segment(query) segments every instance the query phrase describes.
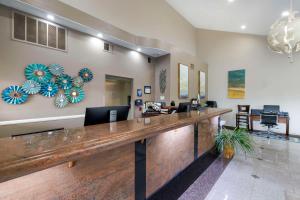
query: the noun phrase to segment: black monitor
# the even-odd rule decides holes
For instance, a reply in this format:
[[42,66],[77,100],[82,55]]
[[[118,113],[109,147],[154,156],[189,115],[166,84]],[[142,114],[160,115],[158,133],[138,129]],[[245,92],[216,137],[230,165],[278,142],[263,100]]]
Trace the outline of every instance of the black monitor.
[[[84,126],[94,125],[98,124],[107,123],[111,122],[111,114],[116,114],[116,120],[113,121],[122,121],[127,120],[129,111],[129,106],[111,106],[109,107],[102,107],[86,108],[85,119]],[[115,110],[116,112],[116,113],[114,112]]]
[[178,110],[177,108],[177,113],[186,112],[190,112],[191,108],[191,103],[189,102],[182,102],[184,103],[179,103]]
[[263,112],[266,113],[279,113],[280,111],[280,106],[278,105],[264,105]]
[[217,108],[217,102],[215,101],[206,101],[207,107],[213,108]]

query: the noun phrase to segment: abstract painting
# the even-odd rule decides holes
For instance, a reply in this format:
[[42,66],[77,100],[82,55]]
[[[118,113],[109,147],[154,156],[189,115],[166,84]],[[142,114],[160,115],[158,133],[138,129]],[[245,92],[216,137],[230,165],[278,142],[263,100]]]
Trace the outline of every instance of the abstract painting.
[[202,71],[199,71],[199,89],[200,99],[205,99],[206,97],[206,73]]
[[179,64],[178,67],[178,88],[179,98],[188,98],[189,96],[189,66],[183,64]]
[[244,70],[239,70],[229,71],[228,74],[228,98],[237,99],[241,99],[245,98],[245,70],[243,69]]

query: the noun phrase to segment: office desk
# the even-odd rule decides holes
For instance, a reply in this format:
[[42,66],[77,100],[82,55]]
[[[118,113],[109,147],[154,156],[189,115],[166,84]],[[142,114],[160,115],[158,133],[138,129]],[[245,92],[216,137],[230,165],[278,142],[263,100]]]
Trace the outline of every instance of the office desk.
[[0,199],[20,199],[24,200],[37,199],[98,199],[113,200],[117,199],[128,200],[143,200],[149,197],[207,152],[211,150],[214,145],[214,137],[218,130],[219,116],[232,111],[231,109],[210,108],[200,112],[194,111],[187,113],[180,113],[169,115],[163,115],[147,118],[141,118],[130,120],[84,127],[18,137],[14,138],[0,138]]
[[[286,124],[286,133],[285,133],[287,137],[289,134],[289,119],[290,121],[289,114],[287,112],[283,112],[278,114],[278,123],[282,123]],[[261,121],[261,114],[262,110],[257,110],[254,112],[255,113],[251,112],[250,117],[250,130],[253,131],[253,121]]]

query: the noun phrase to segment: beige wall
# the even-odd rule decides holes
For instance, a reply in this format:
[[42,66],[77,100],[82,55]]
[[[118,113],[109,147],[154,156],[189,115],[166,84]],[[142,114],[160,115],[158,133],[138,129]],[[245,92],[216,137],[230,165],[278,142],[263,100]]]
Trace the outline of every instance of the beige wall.
[[102,20],[124,30],[140,36],[143,36],[151,38],[159,39],[165,42],[168,42],[192,55],[196,55],[196,29],[179,14],[164,0],[83,0],[60,0],[60,1],[78,9]]
[[[154,89],[154,64],[147,63],[147,56],[118,46],[114,46],[113,53],[106,53],[101,49],[102,41],[76,31],[68,31],[68,53],[11,40],[11,11],[4,7],[0,6],[0,42],[1,46],[0,51],[0,91],[9,86],[15,84],[19,85],[25,80],[24,73],[24,69],[28,63],[42,63],[46,64],[55,63],[59,63],[65,67],[65,72],[73,76],[77,75],[79,70],[84,66],[89,67],[94,73],[94,80],[83,87],[86,93],[86,99],[81,103],[77,105],[70,105],[63,109],[58,109],[54,106],[53,99],[44,97],[40,95],[32,96],[26,104],[16,106],[9,105],[0,100],[0,111],[1,109],[0,121],[23,119],[45,117],[52,117],[70,115],[84,114],[85,108],[95,106],[103,106],[105,99],[104,91],[105,87],[105,74],[120,76],[134,79],[133,91],[132,98],[136,99],[136,89],[141,88],[145,85],[151,85]],[[143,95],[144,100],[154,100],[154,92],[150,95]],[[0,132],[2,127],[0,125]]]
[[[298,122],[300,119],[300,113],[299,115],[300,106],[299,102],[300,96],[299,88],[300,84],[300,69],[299,65],[300,61],[300,56],[295,56],[295,62],[292,64],[289,63],[287,56],[276,54],[270,51],[267,46],[266,37],[262,36],[211,31],[199,30],[198,33],[199,58],[208,64],[209,74],[208,82],[209,92],[209,99],[217,101],[220,107],[232,108],[236,111],[237,104],[250,104],[252,108],[261,108],[265,104],[277,104],[281,106],[281,110],[289,112],[291,119],[290,123],[291,133],[296,134],[300,134],[300,126]],[[227,71],[235,69],[246,69],[246,99],[231,99],[227,98]],[[228,125],[235,126],[235,111],[225,117]],[[279,131],[282,131],[284,127],[279,127]]]

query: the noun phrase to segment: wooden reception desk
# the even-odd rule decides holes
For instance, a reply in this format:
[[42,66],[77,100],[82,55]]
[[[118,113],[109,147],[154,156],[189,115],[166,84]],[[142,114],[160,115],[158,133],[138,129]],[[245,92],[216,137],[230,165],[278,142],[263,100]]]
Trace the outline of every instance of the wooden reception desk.
[[44,199],[123,199],[144,199],[149,197],[202,155],[214,146],[214,136],[217,132],[219,116],[232,111],[228,109],[223,109],[209,108],[201,112],[181,113],[170,115],[164,115],[148,118],[132,120],[59,131],[9,138],[0,138],[0,199]]

